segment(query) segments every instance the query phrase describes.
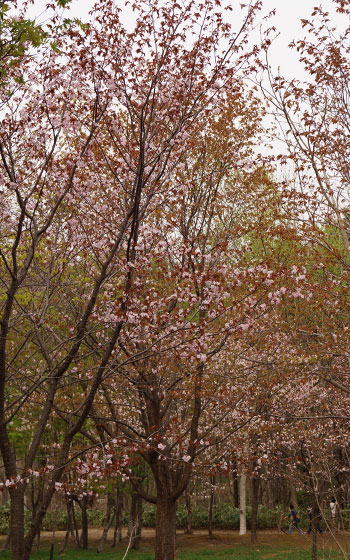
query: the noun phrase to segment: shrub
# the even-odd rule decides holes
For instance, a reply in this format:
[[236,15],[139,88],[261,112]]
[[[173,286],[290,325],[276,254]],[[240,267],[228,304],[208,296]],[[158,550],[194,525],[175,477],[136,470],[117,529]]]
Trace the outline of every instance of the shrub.
[[[220,503],[215,508],[213,514],[213,526],[218,529],[239,529],[239,509],[234,507],[229,503]],[[258,506],[257,526],[258,530],[276,528],[281,514],[281,508],[269,509],[264,506]],[[44,518],[42,527],[42,531],[65,530],[67,525],[67,514],[66,510],[53,510],[47,512]],[[202,529],[208,527],[209,517],[208,507],[198,506],[193,509],[193,528]],[[155,527],[156,507],[150,504],[145,504],[143,510],[143,524],[147,527]],[[10,509],[8,504],[0,506],[0,534],[7,534],[9,529]],[[100,509],[88,509],[88,520],[90,526],[102,526],[104,521],[104,512]],[[187,510],[184,504],[180,504],[177,510],[176,517],[176,525],[178,529],[185,529],[187,525]],[[350,528],[350,509],[340,511],[343,519],[346,530]],[[81,511],[79,507],[75,507],[75,515],[78,527],[81,528]],[[308,525],[308,519],[303,509],[300,509],[301,522],[302,526]],[[122,516],[122,525],[127,526],[129,518],[129,511],[123,511]],[[26,509],[25,516],[26,529],[28,527],[31,517],[31,512]],[[247,507],[247,527],[250,528],[251,514],[251,508]]]
[[[53,510],[47,512],[44,518],[42,526],[42,531],[65,530],[67,526],[67,514],[66,510]],[[96,509],[88,509],[87,512],[89,526],[102,526],[104,521],[104,514],[102,510]],[[77,522],[78,528],[81,528],[81,511],[79,507],[75,507],[75,518]]]
[[[239,529],[239,517],[240,519],[239,509],[234,507],[229,502],[217,505],[213,514],[213,526],[217,528],[226,529]],[[272,528],[276,528],[282,510],[278,508],[272,510],[259,505],[257,521],[258,529]],[[193,528],[207,528],[209,520],[209,514],[208,509],[201,506],[193,508],[193,518],[192,522]],[[155,516],[156,508],[152,505],[145,505],[143,512],[143,522],[144,526],[151,527],[155,527]],[[176,519],[176,525],[178,529],[184,529],[187,525],[187,508],[182,504],[177,508]],[[251,508],[247,508],[247,525],[250,529]]]
[[[0,506],[0,534],[5,535],[7,535],[9,531],[10,515],[10,502]],[[26,532],[28,528],[31,520],[31,513],[29,510],[25,510],[25,518],[24,522],[25,530]]]
[[341,509],[341,514],[344,525],[344,529],[349,531],[350,527],[350,509],[343,509],[342,511]]
[[9,504],[5,504],[5,505],[0,506],[0,534],[8,534],[9,529],[10,513],[10,509]]
[[154,505],[146,504],[143,509],[143,525],[149,527],[154,527],[155,525],[155,520],[156,508]]

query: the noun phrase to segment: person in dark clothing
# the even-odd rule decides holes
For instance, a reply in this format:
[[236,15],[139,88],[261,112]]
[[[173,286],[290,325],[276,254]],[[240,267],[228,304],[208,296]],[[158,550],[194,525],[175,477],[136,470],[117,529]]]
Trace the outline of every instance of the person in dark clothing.
[[298,511],[295,509],[293,504],[290,504],[290,512],[287,517],[289,518],[290,522],[288,533],[288,534],[292,534],[293,528],[296,528],[300,534],[304,534],[300,527],[299,523],[300,521],[300,517]]
[[[307,508],[307,514],[309,518],[309,524],[307,532],[307,534],[310,534],[312,531],[312,522],[313,518],[312,507],[309,505]],[[324,533],[320,525],[320,521],[322,518],[321,514],[320,512],[317,516],[317,523],[316,527],[320,534]]]

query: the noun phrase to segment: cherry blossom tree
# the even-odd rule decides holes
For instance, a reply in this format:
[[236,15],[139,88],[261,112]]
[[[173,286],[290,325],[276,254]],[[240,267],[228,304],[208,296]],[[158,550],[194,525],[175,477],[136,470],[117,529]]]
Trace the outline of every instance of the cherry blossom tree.
[[[133,31],[127,31],[120,20],[120,10],[110,1],[97,2],[90,26],[71,28],[68,38],[57,35],[54,49],[22,64],[23,81],[12,96],[4,100],[0,146],[2,183],[0,212],[1,226],[0,448],[11,499],[12,552],[14,560],[29,558],[34,538],[70,458],[71,442],[83,430],[98,391],[120,366],[120,347],[137,354],[144,360],[153,360],[142,348],[151,302],[143,295],[144,312],[134,307],[143,277],[141,268],[148,270],[153,262],[159,280],[164,252],[159,237],[153,248],[149,216],[161,215],[178,189],[186,196],[188,185],[180,180],[178,165],[193,148],[192,139],[205,128],[208,115],[221,109],[228,91],[239,89],[238,74],[249,70],[249,53],[243,48],[261,2],[253,2],[242,11],[241,26],[234,32],[224,18],[222,8],[209,0],[199,5],[193,1],[183,7],[175,2],[135,4],[136,22]],[[24,493],[45,437],[58,417],[63,422],[62,443],[53,463],[45,465],[46,484],[24,543]],[[196,392],[203,371],[206,348],[201,346],[202,335],[194,337],[192,350],[184,349],[183,361],[188,359],[194,375],[188,380],[196,402],[187,446],[182,455],[180,471],[183,479],[175,494],[185,487],[194,453],[200,406]],[[182,240],[181,254],[173,265],[180,269],[182,257],[190,268],[183,277],[185,292],[182,315],[188,302],[193,304],[185,331],[177,330],[182,345],[191,327],[206,319],[206,309],[193,309],[197,304],[205,306],[207,297],[223,306],[225,297],[200,286],[194,295],[187,285],[195,276],[190,264],[198,249],[188,250]],[[26,432],[27,448],[19,463],[12,434],[20,423]],[[159,325],[166,319],[169,332],[173,301],[169,301],[157,318]],[[167,229],[163,244],[180,245],[180,241]],[[155,402],[151,392],[147,397],[150,407]],[[207,194],[215,193],[215,179]],[[148,240],[147,252],[139,249]],[[201,268],[203,253],[195,266]]]
[[[155,479],[156,495],[148,495],[130,472],[126,471],[137,491],[147,500],[157,505],[156,534],[156,558],[173,558],[175,551],[175,524],[176,502],[187,487],[192,469],[204,455],[203,468],[225,472],[228,468],[227,460],[219,458],[218,447],[230,446],[230,439],[236,431],[248,424],[258,408],[252,389],[257,377],[250,382],[247,375],[237,379],[234,373],[234,348],[239,354],[248,333],[246,344],[250,349],[250,340],[258,336],[262,316],[268,324],[267,312],[288,289],[278,285],[284,270],[270,270],[265,260],[266,254],[253,255],[250,232],[282,232],[282,216],[277,185],[267,177],[268,164],[256,158],[252,165],[253,145],[260,126],[258,105],[250,93],[246,98],[238,83],[236,95],[226,97],[218,112],[206,117],[199,134],[192,139],[190,152],[182,155],[168,193],[168,199],[157,206],[140,228],[138,255],[134,263],[135,281],[129,303],[128,329],[124,329],[119,338],[120,350],[116,367],[104,384],[97,404],[102,418],[109,418],[122,433],[115,441],[133,454],[138,452],[148,464]],[[109,424],[105,423],[106,436],[114,437]],[[153,260],[147,260],[152,251]]]
[[[297,50],[308,76],[307,81],[301,83],[297,80],[287,81],[281,76],[271,77],[271,91],[266,93],[283,131],[289,161],[295,166],[295,195],[303,200],[304,211],[298,216],[305,236],[310,241],[309,258],[320,265],[318,280],[314,282],[315,292],[323,290],[327,301],[330,297],[326,292],[332,289],[333,297],[332,309],[338,314],[327,318],[326,314],[318,313],[319,325],[307,339],[310,344],[312,340],[320,348],[323,335],[326,343],[321,353],[319,373],[322,378],[343,388],[344,392],[349,392],[346,360],[343,343],[337,344],[335,340],[347,335],[342,326],[344,317],[339,308],[347,309],[345,295],[349,285],[349,142],[349,29],[348,25],[349,7],[341,0],[334,0],[334,5],[338,13],[344,16],[344,31],[340,21],[338,29],[334,27],[328,12],[320,7],[314,9],[310,19],[301,22],[307,33],[306,38],[291,45]],[[333,373],[326,366],[325,354],[336,367]],[[319,304],[324,308],[320,292]]]

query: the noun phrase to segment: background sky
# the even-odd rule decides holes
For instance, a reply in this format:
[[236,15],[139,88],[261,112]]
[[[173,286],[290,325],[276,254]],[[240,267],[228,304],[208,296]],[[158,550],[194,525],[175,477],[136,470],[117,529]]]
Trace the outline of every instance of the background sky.
[[[276,36],[269,50],[269,62],[273,75],[279,74],[288,79],[294,78],[307,81],[308,77],[298,59],[298,54],[288,46],[291,41],[301,39],[306,36],[306,30],[302,28],[300,19],[309,19],[315,6],[321,6],[329,13],[332,26],[344,29],[348,25],[347,18],[336,13],[334,1],[330,0],[263,0],[263,8],[262,15],[267,15],[271,10],[276,10],[276,14],[270,19],[268,26],[276,26]],[[65,11],[65,17],[77,17],[84,21],[89,20],[89,12],[96,0],[73,0],[70,5],[70,9]],[[48,0],[35,0],[30,9],[30,16],[42,22],[47,16],[45,9]],[[260,146],[261,153],[278,153],[286,151],[282,139],[272,136],[269,140],[268,147]],[[267,114],[264,121],[268,129],[274,122],[274,118],[271,114]],[[233,9],[245,0],[222,0],[224,4],[229,1]],[[133,20],[133,12],[125,11],[125,22]],[[259,42],[259,32],[257,28],[256,37],[252,37],[253,42]],[[233,12],[225,12],[233,18],[237,16],[234,9]],[[238,26],[233,19],[233,28],[237,30]],[[264,85],[269,89],[267,82],[262,76]]]
[[335,5],[332,0],[263,0],[264,10],[267,12],[276,9],[276,16],[273,18],[274,24],[280,34],[274,42],[270,50],[270,64],[275,70],[279,66],[283,75],[289,78],[294,77],[303,78],[304,74],[296,53],[288,47],[289,43],[294,39],[302,39],[306,34],[306,30],[302,28],[300,19],[309,19],[314,6],[322,6],[325,10],[329,12],[331,22],[337,28],[344,29],[349,23],[344,15],[336,14]]
[[[305,35],[305,31],[301,26],[300,19],[308,19],[314,6],[320,5],[330,13],[331,20],[336,26],[343,27],[347,26],[346,17],[336,14],[333,0],[263,0],[263,13],[267,13],[276,8],[276,15],[270,20],[272,25],[276,27],[279,34],[271,46],[269,54],[269,62],[275,72],[279,66],[282,75],[288,78],[296,77],[302,80],[305,75],[296,55],[287,45],[294,39],[302,39]],[[70,9],[66,11],[68,17],[78,17],[84,21],[88,19],[88,13],[94,3],[94,0],[73,0]],[[33,5],[30,10],[31,17],[41,20],[45,19],[45,12],[46,0],[35,0]],[[243,0],[231,0],[231,6],[239,5]],[[125,17],[132,17],[131,13]]]

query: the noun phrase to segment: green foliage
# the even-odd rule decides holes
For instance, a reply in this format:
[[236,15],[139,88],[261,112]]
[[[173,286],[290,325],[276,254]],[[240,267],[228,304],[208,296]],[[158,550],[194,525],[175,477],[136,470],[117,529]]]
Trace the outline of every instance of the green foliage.
[[[9,531],[10,513],[10,503],[8,502],[7,504],[3,505],[0,506],[0,535],[7,535]],[[25,510],[25,531],[27,531],[28,530],[31,518],[31,512],[27,510]]]
[[[37,25],[34,20],[19,16],[11,10],[11,2],[0,1],[0,87],[12,89],[7,82],[9,71],[12,70],[11,75],[11,79],[18,83],[24,82],[20,64],[24,56],[28,55],[32,56],[32,51],[36,49],[47,40],[48,35],[41,25]],[[84,30],[87,26],[77,18],[70,19],[66,17],[59,27],[64,33],[74,25],[79,27]],[[71,0],[54,0],[58,8],[65,8],[70,4]],[[51,42],[51,48],[60,54],[60,52],[55,42]]]
[[345,510],[341,510],[341,515],[344,525],[345,530],[347,530],[347,532],[350,528],[350,509],[343,509]]
[[298,509],[306,509],[308,505],[310,505],[313,501],[313,497],[312,493],[304,491],[298,491],[297,493]]
[[[67,512],[64,510],[54,510],[47,512],[43,521],[43,530],[46,531],[61,530],[65,530],[67,526]],[[102,527],[104,519],[104,515],[102,510],[92,509],[88,509],[87,512],[89,526],[93,526]],[[76,517],[78,527],[81,528],[81,511],[79,507],[75,507],[75,519]]]
[[[230,503],[225,503],[217,506],[214,511],[213,518],[213,527],[217,529],[226,530],[239,530],[239,509],[234,507]],[[42,531],[66,530],[67,522],[67,514],[66,510],[55,509],[47,512],[43,521]],[[276,529],[281,513],[280,508],[270,509],[260,505],[258,511],[257,526],[258,530],[271,529]],[[193,508],[193,529],[204,529],[208,527],[209,518],[208,509],[201,507]],[[155,505],[145,504],[143,510],[143,525],[147,527],[155,528],[155,518],[156,510]],[[0,534],[4,535],[8,533],[10,514],[9,503],[0,507]],[[102,527],[104,520],[104,514],[102,510],[98,509],[88,509],[88,516],[89,526],[94,527]],[[185,529],[187,525],[187,511],[185,505],[180,505],[177,510],[176,517],[176,523],[177,529]],[[350,530],[350,509],[341,510],[345,530]],[[302,527],[306,527],[309,523],[307,515],[303,512],[304,506],[302,505],[299,510],[301,518],[301,523]],[[79,530],[81,527],[81,511],[79,507],[75,507],[75,516]],[[127,526],[129,519],[128,511],[124,511],[122,515],[122,522],[123,526]],[[31,515],[30,511],[26,510],[25,515],[25,524],[27,529],[30,523]],[[251,510],[248,506],[247,511],[247,527],[250,528]],[[307,505],[310,501],[305,494],[305,504]],[[300,496],[300,504],[302,504],[302,495]]]
[[[34,21],[28,19],[15,17],[10,12],[10,5],[7,1],[0,4],[0,84],[3,85],[9,68],[17,66],[19,62],[26,52],[32,47],[37,47],[46,39],[46,34],[40,26],[36,25]],[[19,73],[15,79],[20,82],[22,78]]]
[[[67,524],[67,514],[66,510],[54,509],[55,510],[48,511],[45,516],[43,521],[42,530],[45,531],[61,530],[62,531],[66,530]],[[0,506],[0,534],[3,535],[8,534],[10,515],[10,507],[9,502],[6,505]],[[88,517],[89,526],[100,527],[103,525],[104,518],[104,514],[102,510],[93,509],[89,509],[87,513]],[[28,528],[31,520],[31,512],[27,509],[25,512],[25,532]],[[75,509],[75,517],[77,521],[78,528],[81,528],[81,511],[79,507]],[[126,524],[128,520],[124,519],[123,522]]]
[[10,517],[10,511],[9,504],[4,505],[0,506],[0,534],[8,534]]
[[149,527],[155,527],[155,520],[156,508],[154,505],[146,504],[143,508],[143,525]]
[[[230,504],[220,504],[215,509],[213,517],[213,527],[220,529],[239,529],[239,509],[234,507]],[[42,529],[45,531],[60,530],[65,530],[67,525],[67,514],[65,510],[54,509],[48,512],[45,516]],[[275,529],[281,512],[279,509],[273,510],[260,506],[258,512],[258,529]],[[198,507],[193,509],[193,527],[199,529],[208,527],[209,516],[207,508]],[[143,509],[143,523],[145,527],[155,527],[155,519],[156,509],[154,505],[146,504]],[[88,515],[89,525],[99,527],[103,526],[104,514],[102,510],[94,509],[88,509]],[[9,514],[9,506],[7,505],[0,508],[0,534],[6,534],[8,530]],[[187,525],[187,511],[185,505],[180,505],[177,510],[176,519],[177,529],[184,529]],[[81,513],[80,508],[76,507],[74,511],[78,526],[81,529]],[[128,524],[129,512],[123,511],[122,522],[125,527]],[[247,526],[250,527],[250,520],[251,512],[249,507],[247,510]],[[27,525],[30,521],[30,512],[26,511],[26,519]],[[347,513],[349,518],[350,512]]]
[[[234,507],[231,504],[225,503],[216,506],[213,516],[213,526],[220,529],[239,529],[239,509]],[[260,506],[258,510],[258,516],[257,521],[258,529],[276,528],[281,512],[278,508],[273,510]],[[199,507],[193,509],[193,528],[207,528],[209,520],[209,513],[207,508]],[[155,506],[150,505],[146,505],[143,510],[143,520],[144,526],[151,527],[155,527]],[[180,505],[177,510],[176,517],[177,529],[184,529],[187,525],[187,511],[185,505]],[[247,507],[247,526],[250,527],[251,509]]]
[[13,447],[18,455],[24,455],[25,453],[32,434],[32,428],[23,428],[23,426],[20,418],[15,418],[8,424],[9,434],[9,439]]
[[[205,550],[179,551],[177,557],[181,560],[199,560],[203,558],[232,558],[233,553],[236,560],[256,560],[277,557],[281,560],[308,560],[309,550],[282,550],[275,548],[265,548],[259,545],[258,549],[238,547],[233,548],[209,548]],[[230,530],[239,528],[239,510],[228,503],[218,504],[215,509],[213,519],[214,528]],[[43,531],[66,530],[67,514],[65,510],[52,510],[46,514],[43,524]],[[276,529],[278,519],[281,513],[280,509],[270,509],[260,506],[258,512],[258,529]],[[198,507],[193,509],[193,527],[197,529],[207,528],[208,523],[208,508]],[[0,507],[0,534],[7,534],[10,515],[9,504]],[[155,527],[155,506],[146,503],[143,510],[144,526]],[[88,512],[89,526],[101,527],[104,520],[103,510],[91,509]],[[184,529],[187,524],[187,511],[185,505],[179,505],[177,512],[177,529]],[[99,560],[106,560],[113,557],[114,560],[121,560],[124,554],[124,549],[111,551],[107,550],[99,555]],[[153,552],[131,552],[128,556],[132,560],[152,560],[154,556]],[[302,518],[302,527],[309,522],[303,514],[304,503],[309,503],[310,497],[306,494],[297,496],[301,505],[300,510]],[[95,549],[88,551],[79,550],[79,559],[91,560],[96,557]],[[32,555],[33,560],[47,559],[47,550],[44,549]],[[341,512],[346,527],[350,527],[350,508]],[[63,557],[68,560],[76,558],[76,550],[66,550]],[[325,551],[328,560],[339,559],[337,552]],[[81,514],[80,509],[76,507],[76,517],[79,529],[81,527]],[[26,510],[26,529],[28,529],[30,521],[30,512]],[[128,513],[124,512],[122,520],[124,527],[128,522]],[[10,552],[2,553],[3,560],[10,560]],[[251,512],[249,507],[247,513],[247,524],[249,529]],[[321,556],[320,560],[325,557]]]

